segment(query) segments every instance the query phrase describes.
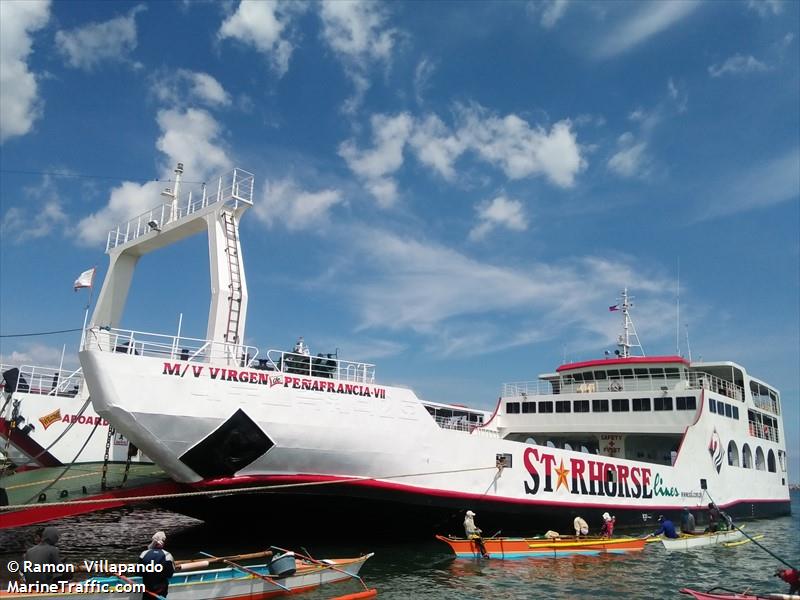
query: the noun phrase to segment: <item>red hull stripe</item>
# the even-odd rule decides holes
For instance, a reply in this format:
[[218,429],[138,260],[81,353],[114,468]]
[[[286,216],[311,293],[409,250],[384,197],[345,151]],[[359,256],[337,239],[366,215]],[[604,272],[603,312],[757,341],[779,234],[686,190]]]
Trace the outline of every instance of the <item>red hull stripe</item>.
[[[311,483],[331,481],[339,481],[344,486],[365,487],[433,497],[461,499],[467,501],[493,502],[500,504],[551,506],[562,508],[575,508],[629,510],[641,511],[645,509],[649,511],[676,510],[676,505],[647,505],[637,504],[623,505],[616,503],[612,504],[571,502],[503,497],[489,497],[484,494],[459,492],[405,485],[386,481],[355,479],[324,475],[297,474],[299,475],[273,475],[245,476],[207,480],[193,484],[196,488],[218,489],[265,485],[274,485],[300,483]],[[742,503],[787,503],[788,499],[742,499],[726,504],[719,504],[720,509]],[[285,493],[303,492],[302,488],[288,489]],[[282,490],[276,490],[279,494]]]
[[658,356],[644,357],[638,356],[636,357],[600,359],[566,364],[560,366],[555,370],[558,372],[589,367],[599,367],[611,365],[628,365],[641,364],[664,363],[681,363],[687,366],[690,365],[689,361],[679,356]]
[[10,430],[8,424],[4,419],[0,419],[0,436],[4,440],[11,439],[10,443],[32,460],[39,466],[50,467],[62,466],[62,463],[48,452],[45,452],[43,447],[28,436],[16,430]]

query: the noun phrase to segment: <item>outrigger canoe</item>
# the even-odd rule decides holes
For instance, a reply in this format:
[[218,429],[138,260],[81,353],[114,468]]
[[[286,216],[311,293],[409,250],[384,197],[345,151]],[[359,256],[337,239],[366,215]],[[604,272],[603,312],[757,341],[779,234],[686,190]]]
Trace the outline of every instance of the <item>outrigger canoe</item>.
[[[270,576],[269,566],[265,564],[235,568],[227,568],[196,571],[174,575],[170,580],[168,595],[169,600],[258,600],[309,591],[322,585],[356,578],[362,566],[374,554],[370,553],[356,558],[320,560],[313,563],[298,560],[295,573],[284,577]],[[141,583],[141,578],[132,577],[124,582],[117,577],[93,577],[84,581],[64,583],[64,588],[55,593],[29,592],[14,592],[13,583],[5,587],[9,592],[0,593],[0,598],[56,600],[60,599],[79,600],[141,600],[143,592],[102,592],[93,588],[106,584],[109,590],[124,583]],[[373,589],[369,597],[363,592],[345,596],[351,598],[371,597],[375,595]]]
[[[483,544],[489,557],[505,559],[531,557],[549,557],[553,558],[579,555],[622,554],[642,551],[647,543],[644,538],[623,537],[607,538],[570,538],[552,539],[530,538],[497,538],[483,538]],[[460,558],[481,557],[481,552],[474,540],[436,535],[437,539],[448,544],[456,556]]]
[[685,551],[700,547],[723,544],[739,541],[745,536],[742,532],[736,529],[721,531],[713,533],[689,535],[683,535],[675,539],[665,538],[660,539],[667,551]]
[[795,595],[776,593],[772,593],[764,595],[757,595],[746,592],[739,593],[722,588],[714,588],[706,592],[699,591],[686,588],[682,588],[679,592],[691,596],[697,600],[800,600],[800,595]]

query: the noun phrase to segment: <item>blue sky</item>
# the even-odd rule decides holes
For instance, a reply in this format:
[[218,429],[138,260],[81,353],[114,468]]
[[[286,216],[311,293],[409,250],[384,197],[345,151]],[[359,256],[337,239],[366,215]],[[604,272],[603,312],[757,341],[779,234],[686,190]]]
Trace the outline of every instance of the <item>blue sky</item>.
[[[80,328],[87,294],[70,289],[75,276],[95,264],[105,273],[104,244],[107,230],[156,203],[177,161],[185,163],[187,182],[201,182],[236,165],[257,175],[256,204],[243,220],[241,233],[250,293],[247,342],[262,348],[287,348],[302,334],[315,353],[339,350],[342,357],[375,362],[382,382],[407,385],[427,399],[493,407],[502,382],[534,379],[564,361],[598,357],[613,346],[620,319],[607,311],[624,285],[632,289],[638,331],[647,354],[687,353],[686,328],[694,359],[735,360],[782,391],[793,481],[799,481],[800,247],[800,92],[797,2],[439,2],[435,3],[269,2],[0,2],[0,75],[2,334]],[[182,312],[184,334],[204,335],[209,296],[206,242],[201,236],[142,260],[122,327],[167,333],[175,330]],[[78,335],[2,339],[2,359],[56,365],[63,343],[73,364]],[[682,314],[676,329],[675,292],[679,264]]]

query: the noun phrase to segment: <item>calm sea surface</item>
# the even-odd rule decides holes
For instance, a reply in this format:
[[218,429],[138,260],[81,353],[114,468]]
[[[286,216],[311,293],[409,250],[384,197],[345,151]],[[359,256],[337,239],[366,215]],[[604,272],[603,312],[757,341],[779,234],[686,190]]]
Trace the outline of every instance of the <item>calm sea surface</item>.
[[[168,533],[168,548],[178,559],[199,557],[199,551],[220,555],[257,551],[274,544],[299,550],[303,546],[315,557],[347,557],[370,551],[376,554],[361,571],[369,586],[379,589],[379,598],[477,599],[584,598],[688,598],[677,593],[682,586],[706,589],[719,585],[738,590],[785,592],[787,586],[771,575],[780,563],[752,543],[730,548],[712,547],[685,553],[667,554],[659,544],[650,544],[640,555],[548,559],[472,560],[454,559],[445,545],[436,542],[392,544],[388,539],[354,543],[347,540],[319,542],[300,539],[269,539],[269,513],[250,516],[252,528],[212,528],[189,518],[154,509],[124,509],[57,522],[61,534],[60,547],[68,560],[79,562],[85,559],[134,560],[157,529]],[[764,534],[760,542],[796,566],[800,561],[800,494],[792,492],[792,517],[747,523],[749,535]],[[7,560],[17,559],[32,543],[38,526],[0,532],[0,581],[8,581]],[[357,584],[348,582],[292,598],[315,600],[357,591]],[[237,522],[239,515],[231,515],[231,523]]]

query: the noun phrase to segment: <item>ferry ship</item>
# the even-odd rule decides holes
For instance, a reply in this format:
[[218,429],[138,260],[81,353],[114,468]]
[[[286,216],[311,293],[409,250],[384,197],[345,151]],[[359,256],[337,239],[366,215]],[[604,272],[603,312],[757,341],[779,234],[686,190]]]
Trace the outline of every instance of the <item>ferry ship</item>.
[[[110,265],[79,356],[97,414],[106,419],[173,478],[204,494],[170,500],[170,508],[207,520],[236,521],[231,515],[262,515],[269,531],[308,529],[327,536],[363,530],[398,535],[458,532],[466,508],[474,511],[483,530],[528,534],[549,529],[569,530],[577,514],[599,528],[602,512],[613,512],[619,526],[654,526],[659,514],[677,517],[684,507],[692,508],[703,523],[702,509],[711,499],[736,519],[790,514],[785,438],[779,391],[733,362],[694,362],[679,356],[638,356],[627,291],[618,307],[625,327],[617,355],[596,360],[566,364],[532,382],[506,384],[493,412],[422,400],[410,389],[382,384],[373,364],[310,353],[302,341],[291,351],[243,345],[248,298],[238,221],[253,202],[253,175],[237,168],[194,195],[180,196],[181,165],[177,166],[175,189],[163,192],[168,201],[110,231],[107,246]],[[120,321],[136,262],[142,255],[206,230],[208,235],[211,272],[211,303],[206,337],[193,338],[119,329]],[[275,515],[298,515],[302,518],[280,519]]]

